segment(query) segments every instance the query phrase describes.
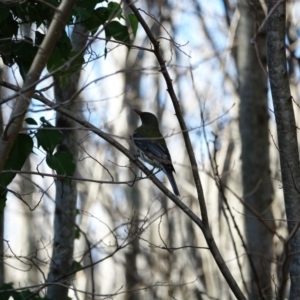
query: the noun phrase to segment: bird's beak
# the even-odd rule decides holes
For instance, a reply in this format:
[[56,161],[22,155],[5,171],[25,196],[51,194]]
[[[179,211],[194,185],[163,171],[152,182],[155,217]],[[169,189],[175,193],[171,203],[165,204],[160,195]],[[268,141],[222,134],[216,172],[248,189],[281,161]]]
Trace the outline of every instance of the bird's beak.
[[133,110],[140,116],[142,112],[140,110],[134,109]]

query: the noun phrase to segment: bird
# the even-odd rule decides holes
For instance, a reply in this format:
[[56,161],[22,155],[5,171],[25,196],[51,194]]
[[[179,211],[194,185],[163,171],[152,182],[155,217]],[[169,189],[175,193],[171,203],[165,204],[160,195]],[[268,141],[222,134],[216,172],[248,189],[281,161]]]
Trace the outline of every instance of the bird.
[[142,123],[133,133],[133,140],[135,145],[137,149],[138,155],[142,160],[150,164],[155,168],[159,168],[161,170],[166,174],[171,185],[174,193],[176,196],[180,196],[180,194],[174,177],[173,172],[176,173],[172,163],[170,154],[165,141],[159,129],[159,125],[157,117],[153,114],[149,112],[143,112],[134,108],[135,113],[136,113],[140,116]]

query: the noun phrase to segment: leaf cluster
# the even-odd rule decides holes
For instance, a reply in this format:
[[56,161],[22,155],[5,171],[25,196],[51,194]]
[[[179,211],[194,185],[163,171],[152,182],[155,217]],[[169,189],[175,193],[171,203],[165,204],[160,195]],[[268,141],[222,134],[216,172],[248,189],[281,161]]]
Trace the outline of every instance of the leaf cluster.
[[7,300],[11,299],[16,300],[20,300],[31,297],[30,298],[30,299],[37,300],[46,300],[49,298],[43,297],[39,297],[41,296],[37,295],[29,290],[17,291],[14,290],[13,283],[5,283],[0,285],[0,299],[3,300]]
[[[48,121],[43,117],[40,118],[41,124],[40,128],[35,131],[31,131],[30,134],[20,133],[17,137],[4,166],[4,171],[14,170],[15,171],[20,171],[28,157],[32,152],[34,144],[33,139],[36,136],[38,149],[41,146],[46,153],[46,164],[59,175],[73,176],[76,166],[71,153],[67,151],[55,151],[58,145],[62,144],[63,138],[62,132],[57,129]],[[3,212],[5,205],[8,190],[7,187],[12,181],[16,175],[16,172],[7,173],[0,174],[0,213]],[[24,121],[30,125],[39,125],[33,118],[28,118]],[[70,179],[66,178],[66,179],[69,183]]]
[[[32,151],[33,147],[33,142],[32,138],[28,135],[23,133],[19,133],[17,137],[11,150],[7,160],[6,161],[3,170],[21,170],[27,158]],[[16,175],[16,173],[4,173],[0,175],[0,212],[2,212],[5,206],[6,197],[7,193],[7,187],[12,181]]]
[[[43,117],[41,117],[40,120],[42,124],[35,134],[37,141],[38,148],[42,147],[45,152],[46,150],[46,162],[50,168],[54,170],[59,175],[63,175],[72,176],[75,171],[75,164],[72,155],[69,151],[58,151],[54,152],[57,146],[62,144],[63,140],[63,135],[61,131],[57,129],[48,121]],[[37,124],[34,119],[30,118],[24,121],[32,125],[35,123]]]
[[[16,63],[18,65],[21,75],[24,79],[39,48],[45,36],[47,29],[60,2],[59,0],[46,0],[42,2],[36,2],[33,0],[26,0],[21,2],[5,4],[0,4],[0,56],[2,57],[4,64],[10,67]],[[124,19],[120,4],[112,1],[105,6],[106,1],[102,0],[88,0],[90,1],[79,0],[73,8],[72,13],[67,23],[67,26],[73,26],[77,23],[83,23],[93,36],[102,25],[104,29],[105,37],[107,42],[112,39],[124,43],[129,47],[132,42],[127,25],[120,24],[120,19]],[[82,56],[76,57],[76,53],[73,52],[71,42],[66,32],[64,30],[47,64],[47,68],[49,72],[56,71],[55,76],[62,79],[64,83],[68,76],[81,68],[84,63]],[[138,25],[138,21],[132,13],[128,17],[132,29],[133,37],[135,37]],[[27,36],[21,36],[21,26],[26,24],[31,30],[31,37]],[[34,39],[30,38],[34,35]],[[67,63],[71,60],[71,64]],[[105,47],[105,54],[107,52]]]

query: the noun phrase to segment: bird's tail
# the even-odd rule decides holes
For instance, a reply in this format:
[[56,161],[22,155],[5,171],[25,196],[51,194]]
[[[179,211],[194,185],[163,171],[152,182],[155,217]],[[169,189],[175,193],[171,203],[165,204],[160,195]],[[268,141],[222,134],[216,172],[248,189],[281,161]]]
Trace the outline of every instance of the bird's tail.
[[164,173],[166,174],[171,185],[174,193],[176,196],[180,196],[180,194],[174,177],[173,172],[174,169],[173,169],[172,165],[164,165],[163,168]]

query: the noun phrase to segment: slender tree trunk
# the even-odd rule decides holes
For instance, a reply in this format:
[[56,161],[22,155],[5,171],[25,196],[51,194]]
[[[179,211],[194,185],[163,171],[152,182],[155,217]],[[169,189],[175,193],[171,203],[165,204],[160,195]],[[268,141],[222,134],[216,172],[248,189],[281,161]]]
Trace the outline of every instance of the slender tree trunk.
[[[4,209],[3,212],[0,212],[0,285],[4,283],[5,282],[4,263],[4,244],[3,240],[4,236]],[[2,136],[4,127],[3,116],[2,112],[2,108],[0,105],[0,136]],[[2,99],[3,93],[3,89],[4,88],[0,87],[0,99]],[[0,78],[2,78],[3,72],[3,68],[0,68]]]
[[286,65],[285,40],[286,3],[283,1],[278,1],[268,0],[268,11],[272,12],[268,18],[267,29],[267,48],[269,75],[277,127],[278,140],[278,144],[280,159],[281,172],[288,229],[290,235],[286,241],[284,257],[282,264],[282,281],[279,290],[279,299],[285,299],[285,289],[288,278],[288,268],[291,283],[289,300],[300,299],[300,283],[299,279],[300,273],[300,232],[299,228],[300,212],[300,174],[298,144],[296,130],[297,130],[293,108],[293,100],[291,96]]
[[[54,220],[54,242],[52,259],[48,278],[48,282],[60,281],[67,286],[55,285],[50,285],[47,292],[47,297],[52,300],[58,299],[63,300],[67,299],[68,291],[68,287],[71,283],[69,278],[65,278],[64,275],[72,271],[73,267],[73,255],[75,231],[75,215],[77,196],[76,181],[69,182],[64,180],[56,180],[56,204]],[[78,84],[80,76],[80,70],[70,76],[68,81],[64,88],[56,79],[55,88],[55,96],[57,103],[63,103],[72,98],[77,91]],[[71,152],[75,161],[77,161],[78,151],[76,130],[63,130],[63,144],[59,146],[58,150]],[[84,48],[86,44],[88,33],[83,25],[77,23],[74,28],[71,38],[73,47],[73,51],[78,52]],[[57,112],[57,119],[56,126],[64,128],[75,128],[75,122],[61,114]],[[72,102],[64,106],[73,112],[77,112],[78,106],[74,100],[79,100],[76,97]]]
[[[267,108],[268,104],[267,93],[267,76],[264,72],[266,65],[265,49],[266,37],[265,32],[261,32],[257,37],[255,46],[250,43],[264,17],[264,13],[259,1],[252,1],[251,4],[243,0],[239,0],[240,19],[238,29],[238,48],[237,59],[239,79],[240,111],[240,131],[242,142],[242,152],[241,156],[242,162],[243,193],[245,201],[258,213],[262,219],[270,220],[273,218],[271,208],[273,193],[270,177],[269,136],[269,130],[268,125],[269,117]],[[249,299],[272,299],[271,263],[273,256],[272,244],[273,234],[255,217],[246,208],[245,213],[245,227],[247,239],[248,256],[250,261],[250,295]],[[270,221],[271,225],[274,223]]]
[[[26,219],[26,231],[24,230],[25,237],[24,240],[28,242],[26,244],[28,248],[24,250],[32,260],[35,260],[38,265],[38,261],[34,257],[39,256],[39,252],[37,250],[36,239],[37,233],[35,228],[35,224],[33,212],[26,206],[21,206],[24,210],[24,215]],[[23,197],[30,207],[34,207],[34,195],[35,187],[32,181],[32,176],[29,174],[23,176],[23,178],[20,182],[21,190],[27,193]],[[33,264],[29,272],[27,274],[27,282],[31,285],[38,284],[39,280],[39,272],[38,268]],[[23,167],[24,171],[30,172],[32,170],[30,157],[28,157]]]
[[[139,239],[135,239],[132,243],[130,249],[125,253],[126,265],[125,275],[126,279],[126,287],[128,290],[132,289],[140,283],[140,279],[138,274],[137,257],[140,254]],[[129,106],[131,108],[137,108],[142,109],[138,100],[140,100],[140,88],[141,77],[139,72],[128,72],[125,79],[125,89],[130,88],[130,93],[126,92],[125,95],[124,102],[125,106]],[[141,203],[136,199],[142,199],[141,192],[137,184],[126,190],[128,203],[129,208],[134,212],[131,222],[132,222],[130,230],[131,235],[136,235],[139,231],[139,224]],[[142,52],[138,52],[140,53],[134,58],[131,56],[137,53],[130,53],[126,65],[127,70],[135,67],[135,65],[139,65],[139,61],[142,60],[143,56]],[[132,117],[133,112],[131,109],[128,113],[127,123],[128,125],[128,132],[132,133],[138,126],[139,118]],[[135,292],[129,295],[127,299],[134,300],[140,299],[140,294]],[[130,151],[133,153],[137,152],[134,145],[130,142]],[[137,175],[139,170],[135,167],[134,169]],[[129,177],[130,175],[131,171],[129,171]]]

